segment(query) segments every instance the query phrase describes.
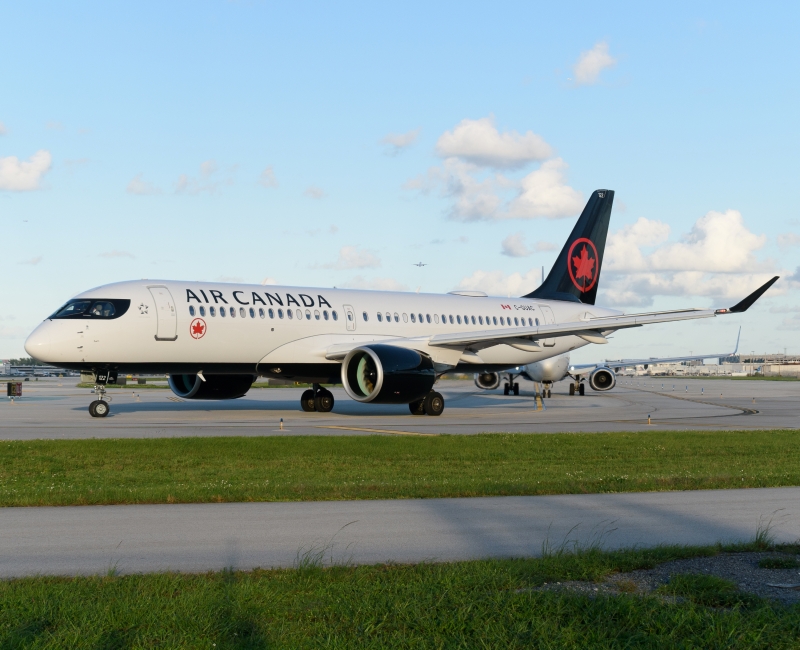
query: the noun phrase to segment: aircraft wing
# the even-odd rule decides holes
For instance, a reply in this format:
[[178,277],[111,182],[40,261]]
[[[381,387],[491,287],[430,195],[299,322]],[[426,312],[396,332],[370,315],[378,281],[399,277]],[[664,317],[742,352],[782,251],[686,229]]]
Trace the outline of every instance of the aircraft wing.
[[599,367],[608,367],[616,370],[623,368],[641,365],[653,365],[663,363],[675,363],[696,360],[703,360],[709,358],[722,358],[736,354],[738,350],[741,328],[740,326],[734,350],[730,352],[698,355],[656,358],[654,357],[643,359],[633,359],[605,360],[599,363],[587,364],[575,364],[569,366],[569,374],[574,375],[580,375],[590,372]]
[[593,318],[574,322],[495,330],[490,330],[434,335],[429,340],[429,346],[457,346],[478,344],[484,346],[511,342],[515,339],[526,339],[533,340],[573,335],[579,336],[590,342],[602,343],[606,341],[605,334],[618,330],[651,324],[714,317],[720,315],[744,312],[778,279],[777,275],[731,308],[718,309],[690,309]]

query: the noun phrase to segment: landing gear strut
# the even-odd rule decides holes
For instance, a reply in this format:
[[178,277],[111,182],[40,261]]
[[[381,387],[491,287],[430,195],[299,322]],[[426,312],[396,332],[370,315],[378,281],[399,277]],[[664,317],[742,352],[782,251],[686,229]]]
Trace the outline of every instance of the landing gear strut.
[[508,395],[512,393],[515,395],[519,395],[519,384],[511,380],[504,384],[504,395]]
[[334,403],[334,398],[331,392],[317,384],[313,384],[313,389],[305,390],[301,397],[301,407],[304,412],[329,412],[333,409]]
[[437,392],[432,391],[422,399],[409,403],[409,410],[414,415],[421,415],[425,414],[431,416],[438,416],[443,412],[445,404],[443,396]]
[[111,398],[107,397],[105,386],[109,383],[116,383],[117,379],[117,373],[113,371],[102,370],[95,373],[95,383],[94,391],[98,398],[90,403],[88,409],[91,416],[103,418],[109,415]]
[[582,396],[585,394],[585,384],[579,380],[575,380],[571,385],[570,383],[569,394],[573,396],[577,393]]

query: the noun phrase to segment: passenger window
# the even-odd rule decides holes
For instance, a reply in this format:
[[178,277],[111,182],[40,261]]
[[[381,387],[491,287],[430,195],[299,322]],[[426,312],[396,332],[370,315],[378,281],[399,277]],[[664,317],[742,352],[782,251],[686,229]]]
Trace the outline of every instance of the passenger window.
[[289,309],[287,309],[286,314],[288,319],[293,319],[294,316],[293,312]]
[[251,318],[255,318],[255,309],[252,307],[249,308],[249,313]]
[[284,317],[284,313],[282,309],[278,309],[277,311],[279,319],[283,319]]
[[498,320],[496,316],[494,317],[493,318],[493,323],[495,326],[498,325]]
[[430,314],[426,314],[426,319],[427,323],[431,324],[431,318]]
[[453,315],[449,315],[449,320],[450,324],[454,324],[454,319]]
[[296,316],[298,320],[302,320],[302,313],[300,309],[297,309],[296,312]]
[[531,318],[528,318],[528,325],[532,327],[533,326],[533,322]]
[[411,322],[414,323],[416,322],[416,317],[414,313],[412,313],[411,316]]
[[457,320],[458,324],[461,324],[461,316],[459,315],[457,315]]
[[353,319],[352,313],[350,312],[346,312],[347,318],[348,321],[352,321]]
[[204,317],[206,314],[204,306],[200,306],[199,308],[199,312],[200,316]]
[[406,323],[408,322],[408,315],[405,313],[404,312],[402,316],[403,318],[403,322]]
[[365,322],[368,322],[368,314],[365,310],[362,315]]
[[311,314],[310,310],[306,310],[305,312],[306,318],[307,320],[311,320]]
[[270,318],[270,319],[274,319],[275,313],[273,309],[271,308],[268,309],[268,314]]
[[382,322],[383,320],[382,315],[379,311],[377,314],[377,318],[378,322]]
[[209,309],[209,313],[211,317],[215,317],[216,315],[216,309],[214,306],[210,306]]
[[219,311],[221,317],[226,317],[227,313],[225,308],[223,307],[221,307]]
[[326,320],[326,322],[329,318],[329,315],[327,310],[324,310],[323,313],[324,320]]
[[438,314],[434,314],[434,320],[435,324],[439,324],[439,316]]
[[419,323],[423,323],[423,315],[421,314],[418,315]]
[[264,308],[259,308],[259,314],[260,318],[264,319],[266,315],[265,312]]
[[231,306],[229,310],[231,318],[232,317],[235,317],[236,315],[235,309],[232,307]]
[[536,326],[539,326],[540,323],[538,318],[536,318],[535,321]]
[[246,316],[246,310],[242,307],[240,308],[239,309],[239,315],[243,318],[247,317]]
[[471,321],[474,326],[476,323],[476,321],[475,316],[471,316]]
[[500,319],[500,325],[503,326],[505,324],[503,315],[502,317],[501,315]]
[[398,313],[395,312],[394,315],[394,320],[396,323],[399,322],[399,317]]
[[519,324],[518,318],[516,317],[514,317],[514,322],[515,326],[518,326]]
[[[190,316],[194,317],[195,315],[195,310],[194,306],[191,306],[190,304],[189,309]],[[94,310],[95,312],[94,308],[92,311],[92,315],[95,315]],[[97,306],[96,304],[95,309]]]
[[315,320],[319,321],[320,319],[320,314],[319,310],[315,310],[314,312]]
[[334,309],[331,313],[331,315],[334,321],[337,321],[338,319],[338,314]]
[[480,315],[479,314],[478,320],[480,325],[483,325],[483,317]]
[[388,311],[386,314],[386,320],[387,322],[391,322],[392,318],[390,313]]

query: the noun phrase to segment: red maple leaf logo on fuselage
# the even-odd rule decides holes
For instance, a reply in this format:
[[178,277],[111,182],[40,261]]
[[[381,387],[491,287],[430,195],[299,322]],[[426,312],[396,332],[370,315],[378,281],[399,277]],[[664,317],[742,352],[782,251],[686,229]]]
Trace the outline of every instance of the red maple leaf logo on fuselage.
[[199,321],[192,326],[192,330],[193,334],[198,334],[196,335],[202,334],[204,330],[204,327]]

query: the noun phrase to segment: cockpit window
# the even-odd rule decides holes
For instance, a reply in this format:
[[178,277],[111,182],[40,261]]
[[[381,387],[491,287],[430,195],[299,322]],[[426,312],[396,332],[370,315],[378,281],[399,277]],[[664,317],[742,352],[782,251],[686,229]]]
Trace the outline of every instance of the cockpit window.
[[97,300],[75,299],[70,301],[49,318],[54,319],[88,318],[103,319],[116,319],[126,313],[130,306],[130,300],[124,299],[107,299]]

